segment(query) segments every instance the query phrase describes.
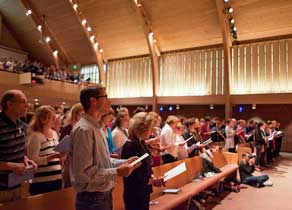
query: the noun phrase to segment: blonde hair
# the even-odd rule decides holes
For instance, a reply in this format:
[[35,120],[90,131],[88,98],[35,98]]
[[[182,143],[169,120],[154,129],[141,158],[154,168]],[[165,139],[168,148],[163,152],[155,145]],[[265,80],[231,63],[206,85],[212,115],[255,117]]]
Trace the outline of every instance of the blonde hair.
[[179,118],[173,115],[169,115],[166,120],[166,121],[167,124],[171,124],[175,122],[178,122],[179,120]]
[[154,126],[155,120],[153,116],[153,115],[150,114],[145,112],[140,112],[136,114],[135,114],[133,118],[130,122],[130,125],[128,130],[131,137],[138,137],[142,134],[150,129]]
[[155,126],[161,127],[160,126],[161,122],[161,118],[159,114],[155,112],[152,111],[148,113],[153,117],[155,122],[154,121]]
[[55,113],[55,109],[51,106],[47,105],[43,105],[36,109],[35,114],[30,124],[29,123],[28,131],[28,135],[29,135],[33,132],[37,131],[42,132],[44,127],[44,121],[49,117],[47,116],[51,113]]
[[73,125],[77,122],[77,117],[78,113],[79,113],[84,110],[82,104],[80,103],[76,103],[78,104],[73,105],[70,110],[68,116],[66,120],[65,118],[64,125],[65,126],[70,124]]

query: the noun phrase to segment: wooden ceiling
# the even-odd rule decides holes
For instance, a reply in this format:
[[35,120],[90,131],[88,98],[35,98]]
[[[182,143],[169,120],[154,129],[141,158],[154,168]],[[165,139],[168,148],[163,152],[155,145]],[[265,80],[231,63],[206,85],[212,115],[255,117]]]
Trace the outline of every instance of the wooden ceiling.
[[[222,43],[222,37],[216,9],[215,0],[141,0],[151,24],[152,29],[159,44],[162,52],[167,51],[213,45]],[[145,35],[134,8],[133,0],[78,0],[79,9],[87,20],[100,45],[104,51],[104,58],[113,59],[149,54]],[[292,34],[292,0],[229,0],[229,4],[234,8],[233,15],[238,32],[238,40],[240,41]],[[90,45],[90,41],[83,30],[82,25],[78,19],[69,0],[27,0],[32,4],[39,14],[45,14],[47,23],[53,33],[55,38],[62,47],[72,63],[79,63],[83,64],[96,63],[96,56]],[[25,9],[20,0],[0,0],[0,11],[3,17],[12,29],[25,50],[29,52],[32,56],[46,63],[53,63],[53,59],[47,47],[38,42],[41,36],[34,23],[30,17],[25,16]]]
[[292,34],[292,0],[246,0],[242,1],[238,0],[230,0],[230,4],[234,7],[234,14],[235,24],[238,30],[238,39],[241,41],[245,40],[258,39],[262,38]]

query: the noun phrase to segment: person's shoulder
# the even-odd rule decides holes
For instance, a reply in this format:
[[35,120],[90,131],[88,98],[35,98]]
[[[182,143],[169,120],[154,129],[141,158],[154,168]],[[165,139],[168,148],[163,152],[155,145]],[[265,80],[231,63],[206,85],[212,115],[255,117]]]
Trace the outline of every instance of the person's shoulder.
[[40,140],[45,138],[45,135],[42,133],[38,131],[35,131],[31,133],[28,135],[28,140]]

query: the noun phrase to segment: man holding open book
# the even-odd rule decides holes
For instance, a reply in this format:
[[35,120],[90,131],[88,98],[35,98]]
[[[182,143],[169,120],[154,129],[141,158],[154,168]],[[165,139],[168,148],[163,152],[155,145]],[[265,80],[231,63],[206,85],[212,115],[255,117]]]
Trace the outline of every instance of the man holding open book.
[[115,176],[129,176],[133,170],[137,168],[139,164],[133,166],[129,164],[139,157],[132,157],[127,160],[119,160],[111,158],[108,147],[106,138],[102,136],[100,123],[99,123],[101,116],[109,112],[110,104],[104,87],[98,85],[93,87],[88,87],[82,90],[80,94],[80,101],[86,113],[74,127],[70,135],[69,167],[70,171],[72,186],[77,191],[76,204],[76,210],[112,210],[112,193],[115,183]]

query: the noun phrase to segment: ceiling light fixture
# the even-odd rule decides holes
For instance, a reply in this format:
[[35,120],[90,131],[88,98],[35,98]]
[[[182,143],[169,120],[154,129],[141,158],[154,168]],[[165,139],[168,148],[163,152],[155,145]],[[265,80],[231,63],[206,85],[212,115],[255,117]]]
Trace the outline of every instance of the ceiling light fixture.
[[55,50],[53,53],[53,54],[56,58],[58,55],[58,50]]
[[227,12],[230,13],[232,13],[234,11],[232,7],[228,7],[230,8],[227,8]]
[[77,10],[78,6],[76,3],[74,4],[73,5],[73,9],[76,10]]
[[91,27],[87,27],[87,31],[90,32],[92,30]]
[[32,14],[32,10],[28,9],[30,10],[27,10],[26,14],[25,12],[26,16],[28,16]]
[[82,20],[82,25],[85,26],[87,22],[87,20],[85,19]]
[[99,43],[98,45],[97,41],[95,44],[94,42],[94,47],[96,51],[98,48]]
[[45,40],[48,44],[51,40],[51,39],[48,35],[45,39]]

